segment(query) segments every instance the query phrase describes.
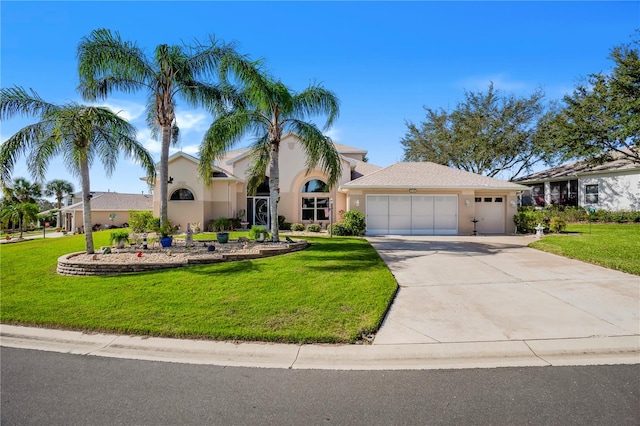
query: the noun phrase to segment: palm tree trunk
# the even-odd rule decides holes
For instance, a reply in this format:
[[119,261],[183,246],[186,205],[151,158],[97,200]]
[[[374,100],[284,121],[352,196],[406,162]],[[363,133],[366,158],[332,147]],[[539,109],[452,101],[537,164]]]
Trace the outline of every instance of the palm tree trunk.
[[94,248],[92,236],[91,209],[90,194],[90,186],[89,167],[86,158],[80,159],[80,175],[82,188],[83,206],[83,224],[85,236],[85,246],[87,254],[94,254]]
[[272,242],[279,242],[278,210],[279,192],[279,141],[271,143],[270,161],[269,168],[270,207],[270,214]]
[[168,221],[168,166],[169,148],[171,140],[171,125],[161,127],[162,135],[160,170],[160,184],[159,188],[160,192],[159,196],[160,204],[160,221],[161,225]]

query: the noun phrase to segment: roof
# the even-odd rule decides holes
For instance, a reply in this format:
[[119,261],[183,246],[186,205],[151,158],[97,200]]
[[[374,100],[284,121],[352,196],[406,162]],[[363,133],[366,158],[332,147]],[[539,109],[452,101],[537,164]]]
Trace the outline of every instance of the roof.
[[368,175],[372,173],[381,169],[382,167],[375,165],[362,161],[349,158],[350,163],[354,165],[351,172],[351,180],[354,180],[363,176]]
[[[250,152],[250,148],[246,147],[226,152],[222,158],[218,159],[217,163],[230,165],[246,157]],[[334,142],[333,143],[339,154],[361,154],[366,155],[368,151],[363,149],[350,146]],[[282,136],[281,141],[282,142],[291,137],[298,139],[296,135],[292,133],[287,133],[286,135]]]
[[340,186],[345,189],[368,188],[422,188],[481,189],[527,190],[528,187],[510,182],[476,174],[430,162],[399,162]]
[[[94,192],[91,201],[91,211],[117,211],[140,210],[153,210],[153,195],[149,194],[128,194],[112,192]],[[82,201],[60,209],[64,211],[83,210]]]
[[601,164],[594,164],[586,160],[581,160],[565,164],[514,179],[514,181],[521,182],[531,182],[571,177],[575,178],[580,175],[607,172],[623,171],[636,169],[640,170],[640,164],[634,163],[632,159],[628,158],[617,152],[610,153],[611,159]]

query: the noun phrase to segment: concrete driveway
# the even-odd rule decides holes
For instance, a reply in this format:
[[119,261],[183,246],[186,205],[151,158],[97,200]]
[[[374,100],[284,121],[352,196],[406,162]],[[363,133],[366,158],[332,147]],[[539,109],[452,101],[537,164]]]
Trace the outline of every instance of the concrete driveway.
[[489,237],[460,237],[388,236],[367,238],[388,265],[400,285],[398,294],[383,324],[374,341],[375,345],[466,342],[497,342],[501,341],[625,336],[640,336],[640,277],[545,253],[526,247],[534,237],[509,236]]

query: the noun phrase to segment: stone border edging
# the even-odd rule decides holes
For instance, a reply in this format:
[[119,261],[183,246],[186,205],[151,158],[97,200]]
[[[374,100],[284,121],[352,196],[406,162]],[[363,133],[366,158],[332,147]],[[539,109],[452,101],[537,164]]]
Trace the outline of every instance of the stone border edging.
[[298,241],[300,242],[290,243],[285,247],[281,248],[269,248],[259,249],[257,253],[225,253],[218,257],[213,258],[188,258],[183,262],[159,263],[160,262],[146,263],[100,263],[73,261],[72,259],[77,256],[86,252],[76,252],[64,255],[59,257],[57,263],[57,273],[61,275],[72,276],[93,276],[116,275],[126,273],[134,273],[145,272],[189,266],[217,263],[231,261],[245,260],[262,258],[274,256],[302,250],[308,246],[308,241]]

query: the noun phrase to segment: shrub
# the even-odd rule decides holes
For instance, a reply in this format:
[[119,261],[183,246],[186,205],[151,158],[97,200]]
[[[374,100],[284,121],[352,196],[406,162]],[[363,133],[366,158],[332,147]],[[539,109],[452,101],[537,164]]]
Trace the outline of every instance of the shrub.
[[526,207],[520,207],[517,213],[513,219],[518,233],[535,233],[535,227],[540,223],[546,223],[545,218],[543,211],[535,209],[536,208],[528,206]]
[[291,224],[291,230],[294,231],[304,231],[305,227],[304,224],[300,223],[295,223]]
[[330,228],[331,235],[338,236],[346,236],[351,235],[349,231],[342,222],[338,222],[331,225]]
[[266,228],[262,226],[259,226],[253,225],[249,231],[249,238],[255,240],[259,239],[261,233],[264,233],[265,239],[271,238],[270,237],[270,235]]
[[126,241],[128,239],[129,235],[129,231],[123,229],[119,229],[110,232],[110,241],[111,241],[116,244],[122,241]]
[[279,215],[278,218],[278,224],[279,230],[290,230],[291,228],[291,223],[287,222],[285,216],[281,215]]
[[555,233],[559,233],[564,231],[567,225],[565,221],[560,217],[559,216],[555,216],[550,219],[549,225],[549,229],[550,231]]
[[321,226],[317,224],[312,223],[312,224],[307,225],[306,230],[308,232],[316,232],[316,233],[321,231]]
[[232,227],[233,223],[231,219],[225,217],[221,217],[211,221],[208,228],[210,232],[222,232],[230,230]]
[[152,225],[151,222],[153,219],[153,213],[150,211],[141,211],[129,210],[129,226],[133,232],[140,233],[145,232],[149,229],[151,229],[150,225]]
[[361,235],[365,231],[366,227],[365,215],[361,212],[356,210],[350,210],[343,214],[344,225],[351,235]]

